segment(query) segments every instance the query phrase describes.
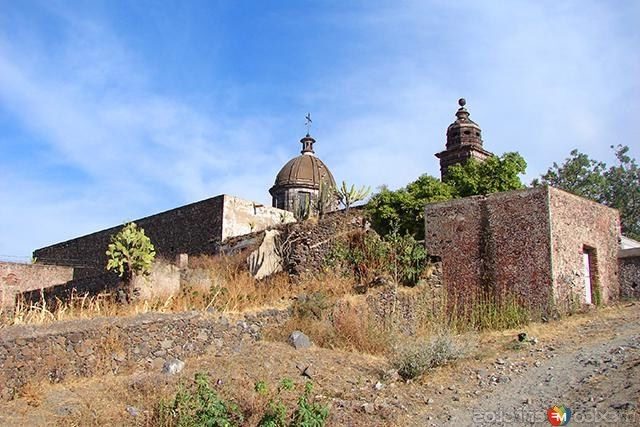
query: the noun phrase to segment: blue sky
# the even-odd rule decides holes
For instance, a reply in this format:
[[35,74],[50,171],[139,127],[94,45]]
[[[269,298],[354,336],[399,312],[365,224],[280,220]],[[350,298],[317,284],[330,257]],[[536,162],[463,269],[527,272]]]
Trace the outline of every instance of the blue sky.
[[438,163],[433,154],[444,148],[446,127],[454,118],[458,98],[464,95],[472,118],[482,126],[485,147],[496,153],[519,151],[528,162],[527,183],[575,148],[603,161],[613,162],[610,144],[629,144],[633,157],[640,158],[640,29],[640,2],[634,1],[297,1],[0,1],[0,259],[27,260],[33,249],[222,193],[270,204],[268,190],[282,164],[299,153],[305,114],[311,111],[317,152],[339,180],[360,185],[400,187],[425,172],[438,176]]

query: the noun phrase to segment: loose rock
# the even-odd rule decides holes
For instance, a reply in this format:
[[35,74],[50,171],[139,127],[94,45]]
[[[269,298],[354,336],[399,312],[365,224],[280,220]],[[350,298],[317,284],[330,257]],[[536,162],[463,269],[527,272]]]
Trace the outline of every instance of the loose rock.
[[303,332],[295,330],[297,331],[293,331],[289,337],[289,342],[292,346],[298,350],[301,349],[309,348],[311,345],[310,339]]
[[178,359],[173,359],[169,360],[164,363],[162,372],[169,375],[173,375],[177,374],[183,370],[185,366],[185,362],[182,361]]

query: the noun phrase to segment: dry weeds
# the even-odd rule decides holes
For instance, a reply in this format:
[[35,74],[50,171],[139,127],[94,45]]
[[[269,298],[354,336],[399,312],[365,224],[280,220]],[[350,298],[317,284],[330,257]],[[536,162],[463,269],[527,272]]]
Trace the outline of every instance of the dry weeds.
[[68,301],[57,300],[54,308],[50,306],[44,297],[36,304],[28,304],[19,299],[13,312],[0,313],[0,327],[16,324],[43,324],[65,320],[99,317],[130,316],[151,312],[164,313],[214,309],[219,312],[236,313],[269,308],[286,308],[298,295],[322,291],[333,298],[353,292],[354,280],[337,275],[329,274],[322,277],[311,277],[295,281],[286,274],[277,274],[261,281],[255,280],[246,269],[245,255],[215,257],[207,256],[196,257],[191,260],[191,268],[205,271],[207,287],[203,289],[201,283],[186,283],[179,294],[163,298],[136,301],[130,304],[118,304],[113,294],[107,293],[92,296],[73,294]]

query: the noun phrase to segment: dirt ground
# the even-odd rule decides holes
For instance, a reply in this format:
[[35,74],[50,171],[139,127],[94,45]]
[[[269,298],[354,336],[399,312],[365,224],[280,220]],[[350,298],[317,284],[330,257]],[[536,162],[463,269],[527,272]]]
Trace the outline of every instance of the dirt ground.
[[[159,397],[174,393],[179,381],[189,381],[197,371],[207,373],[221,395],[235,401],[249,414],[247,425],[254,425],[259,411],[267,402],[253,390],[255,382],[262,380],[272,385],[284,378],[292,378],[299,391],[309,376],[314,383],[314,399],[330,406],[329,426],[384,426],[549,425],[547,409],[555,405],[565,405],[574,413],[569,425],[597,425],[640,426],[640,303],[627,303],[543,324],[533,324],[519,330],[484,333],[459,337],[468,343],[467,356],[452,365],[434,369],[418,380],[406,382],[400,379],[385,358],[314,347],[304,350],[296,350],[284,343],[262,341],[237,348],[233,356],[204,356],[185,360],[186,368],[174,377],[157,372],[142,371],[126,375],[109,375],[54,384],[35,384],[25,388],[17,400],[0,402],[0,424],[9,426],[36,425],[150,425],[149,416]],[[535,338],[536,343],[517,344],[518,332],[526,332],[529,339]],[[284,399],[293,404],[297,396],[293,395]]]

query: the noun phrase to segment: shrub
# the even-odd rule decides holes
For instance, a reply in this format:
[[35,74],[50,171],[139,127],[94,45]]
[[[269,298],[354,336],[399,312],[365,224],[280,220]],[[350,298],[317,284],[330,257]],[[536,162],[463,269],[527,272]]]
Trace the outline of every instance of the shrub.
[[348,350],[377,355],[382,354],[386,354],[391,347],[393,340],[393,330],[377,319],[366,304],[358,305],[348,302],[344,302],[334,307],[332,318],[332,324],[334,332],[333,337],[333,345]]
[[373,276],[385,275],[394,277],[397,283],[408,285],[416,285],[426,267],[428,258],[426,250],[421,242],[409,235],[400,235],[396,232],[390,234],[383,238],[372,232],[356,232],[351,234],[343,241],[337,242],[323,262],[327,268],[341,268],[346,272],[354,274],[358,281],[365,282],[371,280]]
[[126,285],[130,287],[134,275],[148,275],[155,256],[155,249],[149,238],[145,234],[143,228],[138,228],[136,224],[132,222],[124,226],[116,235],[111,237],[111,241],[106,252],[108,259],[106,270],[117,272],[119,276],[123,278]]
[[412,379],[421,375],[429,369],[447,364],[459,358],[462,354],[461,348],[457,345],[449,334],[442,333],[427,341],[420,340],[406,344],[397,351],[392,362],[394,368],[398,370],[398,374],[405,379]]
[[205,374],[197,373],[195,377],[195,391],[190,391],[181,385],[173,400],[168,403],[161,401],[157,411],[158,424],[165,426],[192,427],[200,426],[227,427],[239,425],[243,422],[243,417],[235,403],[224,402],[209,385],[208,378]]
[[394,233],[387,237],[391,244],[392,252],[392,264],[397,282],[407,285],[413,285],[417,284],[427,264],[428,256],[424,245],[420,242],[416,241],[414,237],[409,235],[400,236]]
[[[329,409],[325,406],[312,401],[310,397],[313,387],[312,382],[306,382],[304,392],[298,399],[296,409],[291,413],[282,401],[282,393],[293,390],[294,386],[292,380],[288,378],[284,378],[279,385],[276,394],[270,399],[264,414],[257,426],[264,427],[320,427],[324,426],[329,414]],[[262,395],[266,394],[267,389],[266,385],[258,387],[258,384],[264,384],[263,381],[256,383],[256,390]]]
[[292,427],[319,427],[324,426],[329,414],[329,410],[326,406],[310,401],[310,396],[313,389],[313,385],[310,381],[305,384],[305,391],[299,399],[298,402],[298,406],[294,414],[292,423],[291,424]]

